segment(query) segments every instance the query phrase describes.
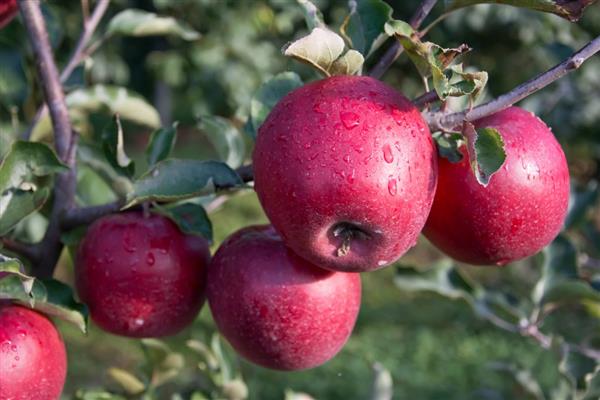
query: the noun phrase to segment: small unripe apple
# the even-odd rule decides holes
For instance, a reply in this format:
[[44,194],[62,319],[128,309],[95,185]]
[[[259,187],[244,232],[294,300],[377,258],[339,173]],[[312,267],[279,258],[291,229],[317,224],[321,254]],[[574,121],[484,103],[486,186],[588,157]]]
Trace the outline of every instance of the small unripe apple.
[[0,29],[2,28],[12,21],[18,12],[17,0],[0,0]]
[[539,251],[556,237],[562,226],[566,215],[569,197],[569,172],[564,152],[549,128],[536,115],[517,107],[512,107],[474,122],[476,128],[492,127],[498,130],[505,144],[506,158],[505,163],[497,173],[493,175],[487,187],[479,184],[470,168],[468,155],[463,147],[463,160],[458,163],[451,163],[442,157],[439,161],[438,187],[432,209],[424,231],[426,237],[442,251],[459,261],[479,265],[493,264],[501,265],[533,255]]
[[361,290],[360,276],[356,274],[329,271],[319,268],[300,257],[284,245],[283,241],[271,226],[255,226],[245,228],[230,236],[220,247],[209,266],[207,296],[213,317],[220,331],[238,353],[247,359],[264,367],[281,370],[297,370],[315,367],[324,363],[338,353],[347,340],[354,326],[360,306]]
[[256,192],[268,217],[287,245],[300,255],[316,265],[333,270],[360,272],[378,269],[395,261],[414,245],[425,222],[433,200],[437,176],[437,158],[428,127],[418,110],[403,95],[381,82],[368,77],[337,76],[308,84],[289,93],[273,109],[259,130],[253,157]]
[[59,333],[52,323],[44,316],[30,309],[0,301],[0,400],[55,400],[60,397],[65,381],[67,367],[66,352],[63,341]]
[[141,212],[128,212],[106,216],[99,219],[90,226],[79,248],[76,260],[76,287],[81,300],[88,305],[92,319],[104,330],[120,335],[132,337],[156,337],[176,334],[194,320],[204,302],[206,269],[210,256],[207,241],[201,237],[183,234],[174,223],[164,216],[153,214],[146,216]]

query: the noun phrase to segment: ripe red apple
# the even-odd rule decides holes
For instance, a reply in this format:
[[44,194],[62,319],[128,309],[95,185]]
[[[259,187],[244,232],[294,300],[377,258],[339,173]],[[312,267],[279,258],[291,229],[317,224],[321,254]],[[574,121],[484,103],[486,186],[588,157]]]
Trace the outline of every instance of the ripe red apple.
[[286,247],[280,237],[271,226],[256,226],[245,228],[230,236],[220,247],[209,266],[207,296],[214,320],[223,335],[240,354],[249,360],[265,367],[282,370],[295,370],[311,368],[322,364],[339,352],[351,334],[360,306],[361,288],[360,275],[352,273],[334,272],[318,268],[302,258]]
[[360,272],[378,269],[395,261],[414,245],[428,215],[435,191],[437,175],[437,158],[428,127],[415,107],[403,95],[379,81],[368,77],[337,76],[308,84],[289,93],[273,109],[259,131],[253,157],[256,192],[268,217],[287,245],[298,254],[316,265],[333,270]]
[[0,0],[0,29],[2,28],[12,21],[16,15],[18,10],[17,0]]
[[91,225],[79,247],[76,262],[76,286],[81,300],[88,305],[92,319],[104,330],[120,335],[132,337],[157,337],[175,334],[192,322],[203,304],[205,296],[205,275],[210,256],[207,241],[201,237],[183,234],[172,221],[163,216],[152,214],[146,217],[140,212],[129,212],[104,216]]
[[452,163],[441,157],[439,161],[439,174],[437,191],[432,209],[424,231],[427,238],[436,246],[457,260],[476,265],[494,264],[501,265],[533,255],[553,240],[560,231],[566,215],[569,197],[569,171],[563,150],[548,127],[534,114],[516,107],[512,107],[474,122],[476,128],[492,127],[498,130],[505,144],[506,160],[503,166],[491,179],[487,187],[480,185],[470,169],[468,155],[463,147],[463,160],[458,163]]
[[59,398],[65,382],[67,364],[65,347],[59,333],[52,323],[44,316],[30,309],[5,302],[0,302],[0,400],[55,400]]

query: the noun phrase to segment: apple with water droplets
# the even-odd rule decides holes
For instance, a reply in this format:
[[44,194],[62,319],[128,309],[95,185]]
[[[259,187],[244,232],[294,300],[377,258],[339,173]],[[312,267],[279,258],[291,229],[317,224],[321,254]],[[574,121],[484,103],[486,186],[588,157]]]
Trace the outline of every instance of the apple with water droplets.
[[539,251],[556,237],[562,226],[566,215],[569,198],[569,172],[564,152],[549,128],[536,115],[517,107],[512,107],[474,122],[476,128],[494,127],[500,134],[505,144],[506,160],[500,170],[492,176],[487,187],[480,185],[472,172],[466,150],[462,147],[463,159],[456,164],[440,157],[438,185],[433,206],[424,231],[425,236],[442,251],[459,261],[479,265],[493,264],[501,265],[533,255]]
[[55,400],[59,398],[65,382],[67,367],[66,350],[61,336],[53,324],[44,316],[37,312],[27,308],[9,303],[0,301],[0,400]]
[[338,272],[321,269],[302,258],[286,247],[281,238],[271,226],[253,226],[242,229],[230,236],[219,248],[209,266],[207,296],[212,315],[220,331],[238,353],[247,359],[264,367],[281,370],[296,370],[312,368],[324,363],[338,353],[347,340],[354,326],[360,306],[361,288],[360,274]]
[[13,20],[17,13],[18,13],[18,9],[17,0],[0,0],[0,29],[4,27]]
[[360,272],[378,269],[395,261],[414,245],[424,225],[432,203],[437,181],[437,157],[428,126],[412,103],[396,90],[373,78],[353,76],[336,76],[308,84],[289,93],[273,109],[259,130],[253,157],[255,188],[266,214],[287,245],[302,257],[321,267],[337,271]]
[[105,216],[95,221],[88,230],[78,249],[76,260],[76,286],[80,299],[89,306],[91,316],[95,323],[108,332],[130,337],[156,337],[172,335],[180,331],[194,320],[205,299],[206,270],[210,256],[207,241],[202,237],[183,234],[171,220],[161,215],[153,214],[145,215],[141,212],[127,212]]

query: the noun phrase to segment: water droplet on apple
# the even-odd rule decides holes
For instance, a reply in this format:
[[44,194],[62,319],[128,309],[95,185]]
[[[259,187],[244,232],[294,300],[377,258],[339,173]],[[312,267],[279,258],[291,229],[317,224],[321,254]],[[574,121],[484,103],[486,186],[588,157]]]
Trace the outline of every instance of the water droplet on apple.
[[403,113],[397,108],[395,107],[393,107],[391,111],[392,116],[394,120],[397,124],[401,126],[405,124],[405,117]]
[[390,194],[390,195],[395,196],[397,193],[397,180],[391,176],[390,176],[388,180],[388,190]]
[[388,163],[392,163],[394,160],[394,158],[391,147],[389,144],[385,144],[383,148],[383,152],[384,160]]
[[150,266],[154,265],[155,261],[155,257],[152,252],[147,254],[147,258],[146,260],[148,265]]
[[356,113],[352,112],[341,112],[340,115],[341,120],[344,126],[348,129],[352,129],[356,127],[360,124],[360,118]]

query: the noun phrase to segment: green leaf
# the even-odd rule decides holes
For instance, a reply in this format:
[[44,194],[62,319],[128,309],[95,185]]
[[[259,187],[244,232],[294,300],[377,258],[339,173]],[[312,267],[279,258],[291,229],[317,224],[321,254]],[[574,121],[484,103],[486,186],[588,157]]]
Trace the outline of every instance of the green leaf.
[[566,218],[564,224],[565,228],[571,228],[583,222],[587,213],[597,202],[600,196],[600,192],[597,181],[590,181],[585,188],[579,189],[575,187],[571,187],[569,204]]
[[460,133],[456,133],[446,134],[442,132],[436,132],[432,135],[436,143],[438,152],[440,156],[445,158],[451,162],[454,163],[460,162],[463,158],[463,154],[459,149],[464,143],[464,137]]
[[75,400],[126,400],[125,397],[104,391],[98,390],[78,390],[75,395]]
[[175,144],[177,133],[177,127],[178,123],[177,122],[168,128],[159,128],[152,133],[145,151],[147,161],[149,166],[153,166],[158,162],[168,158]]
[[416,67],[420,75],[424,78],[431,76],[434,68],[437,74],[443,74],[444,70],[451,65],[457,57],[471,50],[465,43],[457,48],[444,48],[432,42],[422,42],[412,27],[406,22],[399,20],[392,20],[385,24],[385,32],[390,36],[396,37]]
[[307,26],[310,31],[317,27],[323,27],[325,26],[323,14],[321,12],[314,4],[311,0],[297,0],[298,3],[302,8]]
[[119,173],[129,178],[133,177],[135,170],[135,166],[132,160],[125,154],[124,146],[123,131],[118,113],[112,119],[104,128],[101,134],[103,151],[110,165]]
[[389,370],[384,367],[381,363],[375,362],[372,367],[373,373],[374,374],[371,392],[369,399],[374,400],[388,400],[392,399],[393,395],[393,383],[392,376]]
[[216,333],[212,335],[211,342],[211,349],[213,354],[217,360],[219,366],[220,374],[220,383],[222,384],[229,381],[233,379],[230,362],[225,355],[221,343],[220,336]]
[[434,89],[440,99],[444,100],[448,97],[457,97],[469,95],[471,102],[475,101],[487,83],[488,75],[486,71],[464,72],[461,64],[450,66],[444,71],[434,63],[431,66]]
[[493,362],[490,366],[493,370],[504,373],[514,380],[514,381],[527,396],[527,398],[538,400],[542,400],[546,399],[539,383],[533,375],[531,370],[522,367],[515,363]]
[[578,389],[583,389],[586,384],[587,377],[597,369],[597,363],[592,359],[584,355],[574,351],[565,351],[561,356],[561,361],[559,365],[559,370],[564,377],[570,382],[571,387]]
[[403,21],[397,20],[391,20],[385,24],[385,32],[390,36],[394,36],[401,44],[416,67],[423,79],[432,77],[433,86],[439,98],[443,100],[450,96],[456,97],[466,95],[471,96],[471,101],[475,100],[487,83],[488,77],[486,71],[464,72],[461,64],[452,65],[456,59],[472,49],[464,43],[456,48],[444,48],[432,42],[422,42],[417,34],[410,25]]
[[46,182],[40,178],[56,173],[67,171],[68,169],[47,145],[39,143],[16,141],[0,166],[0,235],[4,235],[17,223],[28,215],[42,207],[50,193],[49,187],[45,187]]
[[89,112],[96,112],[106,108],[112,114],[119,114],[120,118],[134,122],[146,126],[157,128],[160,126],[160,118],[158,113],[154,107],[150,104],[140,95],[124,87],[105,85],[96,85],[88,88],[79,89],[69,93],[66,97],[67,107],[73,108]]
[[186,24],[171,17],[160,16],[156,14],[138,9],[127,9],[114,16],[109,22],[106,33],[108,36],[115,35],[122,35],[139,37],[150,36],[172,35],[177,36],[185,40],[197,40],[201,35],[196,31],[192,29]]
[[358,0],[354,2],[350,2],[351,9],[350,13],[344,21],[340,29],[343,36],[352,44],[352,48],[367,56],[367,57],[376,49],[374,45],[380,36],[385,35],[384,26],[391,19],[393,10],[389,5],[382,0]]
[[470,164],[477,181],[484,187],[488,185],[492,176],[501,168],[506,159],[506,153],[504,147],[504,142],[500,134],[496,129],[487,127],[475,130],[474,126],[469,122],[465,122],[463,128],[463,134],[467,141],[467,149],[469,156]]
[[127,394],[132,395],[138,395],[142,393],[146,390],[146,385],[142,382],[134,375],[124,369],[118,368],[113,367],[108,369],[108,373],[109,377],[123,388]]
[[348,50],[345,54],[338,58],[332,65],[330,69],[331,75],[353,75],[359,73],[361,69],[364,62],[364,58],[362,54],[355,50]]
[[[152,128],[159,128],[161,124],[157,110],[140,95],[124,87],[105,85],[96,85],[89,87],[77,89],[66,95],[65,99],[74,128],[80,131],[89,131],[89,114],[102,112],[110,115],[119,114],[121,119]],[[40,139],[49,135],[52,131],[49,115],[46,113],[36,125],[32,133],[32,139]]]
[[552,13],[569,20],[573,22],[579,19],[587,7],[596,2],[596,0],[446,0],[446,6],[448,11],[477,4],[482,4],[486,3],[512,5],[518,7],[527,8],[539,11]]
[[[322,27],[317,27],[312,30],[310,34],[295,41],[288,45],[284,49],[284,54],[314,67],[327,77],[339,72],[341,67],[335,65],[336,60],[343,56],[345,46],[343,38],[329,29]],[[360,53],[354,53],[340,62],[344,65],[348,65],[344,68],[350,71],[360,71],[364,60]]]
[[573,244],[565,237],[560,235],[548,246],[544,249],[543,254],[542,276],[533,290],[532,297],[535,303],[540,307],[551,304],[559,304],[575,302],[589,301],[600,302],[600,291],[596,290],[587,282],[578,278],[577,257],[577,253]]
[[600,366],[596,366],[594,373],[590,373],[585,376],[586,388],[584,393],[582,396],[581,400],[597,400],[600,396]]
[[3,191],[0,197],[0,235],[4,235],[8,232],[27,216],[41,208],[46,202],[50,195],[50,190],[47,186],[33,191],[25,191],[18,189],[10,189]]
[[506,324],[515,323],[524,316],[524,312],[506,295],[501,292],[489,290],[471,281],[460,272],[449,259],[444,259],[427,270],[423,271],[407,267],[401,267],[397,268],[394,282],[397,287],[408,292],[419,292],[423,291],[436,293],[447,298],[464,300],[473,310],[476,315],[489,320],[495,323],[500,320]]
[[87,327],[89,314],[86,306],[75,301],[72,289],[67,285],[56,280],[47,280],[39,279],[26,275],[23,267],[19,260],[0,255],[0,275],[4,276],[0,278],[0,300],[10,300],[21,304],[39,311],[45,314],[57,317],[75,325],[83,332],[87,332]]
[[426,291],[433,292],[452,299],[464,299],[469,303],[473,303],[478,287],[473,283],[466,280],[455,267],[450,260],[446,259],[436,264],[431,268],[422,272],[416,269],[407,267],[401,267],[397,268],[394,282],[397,287],[405,291],[413,292]]
[[245,129],[251,136],[255,140],[258,130],[263,123],[274,106],[287,94],[293,90],[304,85],[301,79],[295,72],[284,72],[275,76],[261,85],[256,94],[252,97],[250,108],[250,116],[247,125]]
[[167,217],[176,223],[181,231],[187,234],[203,236],[205,238],[211,243],[213,239],[212,224],[204,208],[200,205],[192,203],[185,203],[168,207],[157,206],[151,210]]
[[242,165],[245,155],[245,146],[244,139],[241,132],[227,119],[216,116],[203,116],[199,124],[200,128],[208,138],[217,151],[221,160],[231,167],[236,168]]
[[128,202],[126,208],[147,201],[176,201],[214,193],[220,189],[232,188],[244,184],[238,174],[224,163],[213,161],[207,161],[176,159],[168,159],[158,163],[147,173],[134,182],[133,192],[129,193],[127,198]]

